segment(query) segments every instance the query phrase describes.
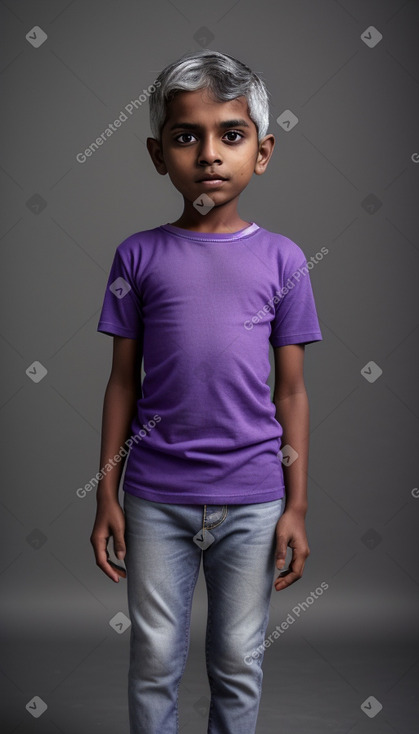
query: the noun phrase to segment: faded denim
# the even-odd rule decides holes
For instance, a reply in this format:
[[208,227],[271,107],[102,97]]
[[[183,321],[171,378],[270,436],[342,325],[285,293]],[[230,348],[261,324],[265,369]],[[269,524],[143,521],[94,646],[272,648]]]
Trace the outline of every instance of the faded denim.
[[264,642],[269,615],[269,605],[274,579],[275,527],[285,507],[285,498],[264,503],[233,505],[168,504],[150,501],[124,492],[126,556],[128,603],[131,626],[128,697],[131,734],[178,734],[178,692],[189,650],[191,605],[202,559],[208,597],[208,612],[206,634],[206,664],[211,696],[208,718],[208,734],[255,734],[263,678],[261,653],[249,663],[251,653]]

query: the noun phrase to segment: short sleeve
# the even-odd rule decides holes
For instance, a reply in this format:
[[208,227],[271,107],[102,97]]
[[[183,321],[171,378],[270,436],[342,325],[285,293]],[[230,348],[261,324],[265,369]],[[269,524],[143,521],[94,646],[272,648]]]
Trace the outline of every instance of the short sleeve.
[[299,267],[294,269],[276,295],[275,316],[271,323],[271,333],[269,339],[272,347],[284,346],[290,344],[309,343],[323,340],[320,328],[311,284],[309,270],[305,259]]
[[102,308],[98,324],[97,331],[110,335],[115,335],[135,339],[142,337],[143,327],[141,304],[137,286],[132,271],[132,259],[127,251],[122,251],[120,246],[116,251],[108,280]]

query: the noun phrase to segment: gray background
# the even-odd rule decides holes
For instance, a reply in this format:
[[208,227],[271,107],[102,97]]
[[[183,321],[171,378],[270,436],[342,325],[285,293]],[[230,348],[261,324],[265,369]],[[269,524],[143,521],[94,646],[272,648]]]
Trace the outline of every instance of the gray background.
[[[265,653],[265,677],[257,733],[403,734],[417,730],[418,616],[417,519],[419,511],[417,461],[418,194],[419,158],[418,119],[418,2],[398,0],[320,0],[198,3],[186,0],[61,2],[10,0],[0,4],[2,29],[1,70],[1,171],[3,214],[0,235],[3,304],[0,331],[3,353],[1,411],[3,462],[1,588],[3,731],[76,734],[128,732],[126,692],[129,628],[119,635],[108,622],[119,612],[127,614],[125,581],[115,585],[96,568],[89,540],[95,513],[95,495],[78,498],[75,491],[98,472],[102,402],[110,367],[112,339],[95,331],[115,247],[131,233],[177,219],[183,200],[168,179],[157,175],[144,145],[149,132],[147,101],[82,165],[75,158],[153,81],[164,66],[189,50],[207,47],[234,55],[263,76],[271,95],[270,131],[276,136],[276,148],[265,176],[253,178],[240,200],[240,216],[297,241],[308,259],[326,245],[330,253],[310,271],[324,342],[306,346],[306,381],[311,407],[308,533],[311,551],[303,578],[286,591],[272,594],[268,633],[324,581],[329,587]],[[209,694],[204,661],[206,594],[202,571],[194,599],[190,656],[180,691],[181,732],[205,732]],[[24,707],[38,695],[49,707],[37,720]],[[372,49],[360,37],[372,24],[384,38]],[[36,25],[49,37],[36,49],[24,37]],[[300,119],[288,133],[276,120],[288,108]],[[37,384],[25,372],[37,360],[49,371]],[[372,718],[360,706],[373,695],[384,708]],[[372,384],[365,377],[363,368],[373,360],[383,372]]]

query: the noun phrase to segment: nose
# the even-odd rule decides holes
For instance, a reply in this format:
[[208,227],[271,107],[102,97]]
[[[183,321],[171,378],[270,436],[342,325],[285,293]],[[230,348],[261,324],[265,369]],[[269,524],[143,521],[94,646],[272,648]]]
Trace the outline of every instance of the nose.
[[202,137],[200,146],[198,154],[199,164],[204,165],[210,165],[215,162],[219,163],[221,162],[220,153],[217,146],[216,140],[211,136]]

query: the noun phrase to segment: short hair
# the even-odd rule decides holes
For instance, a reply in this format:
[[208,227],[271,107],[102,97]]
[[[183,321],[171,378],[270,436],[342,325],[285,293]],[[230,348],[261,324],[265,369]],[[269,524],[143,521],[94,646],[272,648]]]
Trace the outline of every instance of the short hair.
[[161,142],[161,133],[167,117],[167,106],[177,92],[194,91],[205,88],[210,90],[213,97],[219,101],[229,101],[242,96],[247,98],[249,116],[257,127],[258,143],[267,133],[269,122],[269,93],[262,79],[243,63],[231,56],[208,49],[187,53],[164,68],[157,77],[156,82],[160,82],[149,98],[150,127],[154,138]]

